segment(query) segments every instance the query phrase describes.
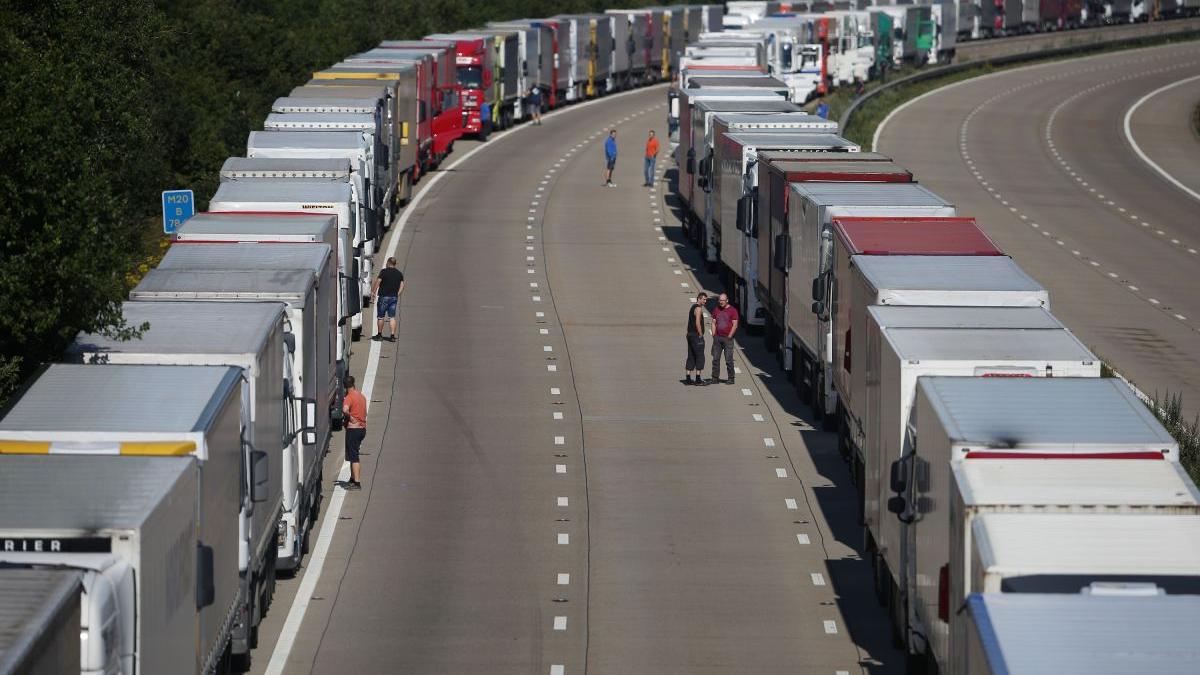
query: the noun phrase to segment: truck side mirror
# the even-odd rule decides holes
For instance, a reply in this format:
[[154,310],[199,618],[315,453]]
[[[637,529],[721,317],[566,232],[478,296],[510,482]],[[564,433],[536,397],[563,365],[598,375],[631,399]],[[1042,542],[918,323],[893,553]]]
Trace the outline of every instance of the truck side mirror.
[[253,450],[251,454],[251,502],[256,503],[262,503],[267,501],[268,497],[269,469],[269,456],[265,451]]
[[387,166],[390,162],[390,149],[388,145],[385,144],[381,146],[381,165]]
[[888,499],[887,506],[889,512],[898,516],[904,513],[906,506],[906,501],[904,497],[900,496],[894,496]]
[[317,440],[316,431],[316,426],[317,404],[316,400],[311,398],[296,398],[295,400],[299,405],[302,415],[301,424],[298,432],[304,434],[304,444],[309,445],[315,444]]
[[822,278],[821,277],[817,277],[812,280],[811,295],[813,301],[822,301],[824,297]]
[[892,463],[890,467],[890,483],[891,491],[902,495],[907,489],[907,481],[904,470],[906,462],[902,459]]
[[295,340],[295,335],[292,333],[283,333],[283,341],[286,349],[289,354],[294,354],[296,345]]
[[820,301],[814,301],[811,305],[811,312],[821,317],[825,312],[825,304]]
[[196,552],[196,584],[195,593],[196,609],[200,610],[211,605],[215,602],[214,561],[214,552],[212,547],[198,542]]
[[791,267],[792,258],[790,240],[790,236],[786,234],[780,234],[775,237],[773,252],[773,265],[777,270],[786,271]]

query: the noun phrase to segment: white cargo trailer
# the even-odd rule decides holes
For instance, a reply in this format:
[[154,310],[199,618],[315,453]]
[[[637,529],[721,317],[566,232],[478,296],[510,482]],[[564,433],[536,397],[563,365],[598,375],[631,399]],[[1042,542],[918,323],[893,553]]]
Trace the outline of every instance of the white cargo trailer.
[[[341,314],[350,316],[351,339],[360,339],[363,328],[363,307],[369,304],[371,283],[370,266],[364,264],[369,258],[357,227],[349,185],[311,180],[264,179],[221,184],[209,205],[211,212],[239,212],[245,214],[269,214],[278,215],[298,213],[335,215],[338,229],[346,239],[338,248],[339,275],[348,285]],[[226,226],[234,231],[228,233],[229,240],[243,242],[259,233],[244,229],[244,224]],[[285,227],[263,223],[262,238],[282,236]],[[211,220],[211,229],[221,227],[219,220]],[[355,286],[359,289],[357,294],[349,289]]]
[[[891,465],[902,456],[911,440],[907,431],[919,376],[940,375],[976,377],[1100,377],[1100,362],[1072,333],[1061,327],[946,328],[944,317],[931,317],[925,327],[913,326],[933,308],[873,306],[868,311],[863,367],[867,370],[865,394],[866,439],[863,470],[864,516],[867,527],[867,545],[885,574],[878,575],[893,597],[900,598],[901,544],[900,521],[886,510],[892,488],[888,477]],[[1035,318],[1029,323],[1040,326],[1045,319]],[[977,313],[980,308],[963,308]]]
[[[818,413],[834,418],[837,398],[833,395],[831,365],[831,335],[827,325],[812,310],[815,288],[832,267],[832,219],[838,216],[946,217],[956,215],[954,206],[921,185],[910,183],[827,182],[790,183],[787,196],[779,206],[772,205],[771,220],[788,223],[780,232],[772,227],[770,247],[776,259],[770,260],[772,273],[782,277],[778,283],[772,278],[769,317],[772,324],[779,327],[784,370],[795,371],[793,377]],[[763,269],[762,245],[760,240],[760,277]],[[786,290],[776,299],[776,289]],[[768,330],[768,340],[775,334]]]
[[[966,572],[972,549],[971,522],[983,513],[1200,513],[1200,495],[1178,462],[1178,445],[1122,381],[1113,378],[921,377],[905,435],[905,459],[885,469],[889,491],[905,497],[890,500],[887,508],[905,521],[903,554],[909,622],[930,639],[930,652],[943,665],[949,654],[947,621],[939,619],[940,598],[947,592],[954,608],[974,589]],[[925,648],[915,640],[909,642],[915,653]],[[909,307],[886,307],[893,313]],[[901,524],[894,514],[889,521]]]
[[[228,211],[200,213],[192,217],[177,230],[173,250],[180,244],[192,245],[211,244],[324,244],[334,250],[333,269],[329,271],[329,283],[319,282],[334,295],[337,321],[334,331],[336,340],[336,355],[342,375],[347,372],[354,319],[357,314],[361,326],[361,305],[354,252],[348,230],[338,229],[336,218],[323,214],[308,214],[299,212],[257,213]],[[164,259],[171,257],[173,252],[169,251]]]
[[[246,658],[256,609],[239,577],[240,513],[265,501],[269,474],[265,453],[251,448],[242,438],[242,372],[232,367],[56,364],[48,366],[0,420],[0,447],[5,455],[52,455],[35,457],[0,457],[0,538],[23,542],[2,556],[52,556],[20,563],[58,565],[81,570],[90,577],[83,612],[90,636],[104,645],[84,648],[101,668],[115,652],[120,655],[123,673],[211,672],[229,647],[235,657]],[[162,483],[184,482],[181,495]],[[165,496],[166,506],[155,506]]]
[[[276,568],[290,572],[298,566],[320,502],[322,461],[326,453],[332,429],[341,425],[341,389],[337,363],[333,359],[329,330],[333,325],[328,299],[319,297],[312,266],[328,267],[329,252],[323,245],[282,246],[246,244],[242,245],[194,245],[175,247],[192,260],[181,261],[179,256],[148,274],[130,296],[140,304],[161,303],[189,315],[190,309],[179,301],[246,303],[281,302],[287,305],[288,345],[295,352],[288,355],[286,366],[290,396],[291,441],[285,449],[282,466],[283,506],[277,538]],[[188,329],[190,321],[183,321],[174,331]],[[193,339],[184,335],[178,342],[185,345]],[[139,307],[139,317],[150,313]],[[307,253],[288,249],[309,249]]]
[[972,546],[968,588],[974,592],[997,593],[1077,593],[1094,585],[1152,585],[1167,594],[1200,595],[1200,515],[1160,515],[1152,517],[1124,514],[1034,514],[994,513],[977,516],[972,525]]
[[1195,639],[1195,627],[1200,620],[1200,597],[1159,595],[1124,597],[1118,594],[1093,592],[1085,594],[1048,594],[1042,595],[972,594],[962,608],[963,621],[969,624],[962,649],[949,672],[976,675],[1127,675],[1137,673],[1160,675],[1194,675],[1200,662],[1200,648]]
[[[81,664],[86,669],[89,664],[81,655],[81,631],[80,602],[82,587],[80,571],[13,567],[6,565],[0,573],[0,674],[47,675],[80,671]],[[7,542],[0,534],[0,543]]]

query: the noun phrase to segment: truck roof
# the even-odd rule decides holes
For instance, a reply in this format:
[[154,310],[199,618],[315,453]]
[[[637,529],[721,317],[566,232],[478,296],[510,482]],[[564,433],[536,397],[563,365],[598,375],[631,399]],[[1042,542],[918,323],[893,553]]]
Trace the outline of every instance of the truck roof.
[[929,328],[1062,328],[1063,324],[1043,307],[1024,307],[982,306],[973,307],[951,306],[878,306],[870,306],[868,310],[878,325],[894,328],[910,327]]
[[1042,293],[1048,303],[1048,295],[1043,286],[1031,277],[1010,258],[1000,255],[966,256],[884,255],[855,255],[852,259],[862,275],[876,290],[900,290],[982,291]]
[[732,127],[749,125],[764,128],[778,128],[786,126],[790,127],[818,129],[834,132],[838,131],[838,122],[805,112],[801,111],[784,113],[766,116],[759,114],[755,114],[732,112],[719,112],[714,114],[714,123],[718,121]]
[[1097,362],[1096,357],[1069,331],[1063,328],[1040,329],[1018,328],[889,328],[885,330],[885,338],[893,347],[901,359],[909,362],[922,360],[945,361],[978,361],[986,363],[1000,363],[1008,361],[1045,361]]
[[1135,514],[1071,514],[987,513],[976,518],[972,524],[974,540],[979,548],[984,565],[1014,574],[1027,575],[1050,574],[1073,574],[1180,575],[1200,578],[1200,515],[1158,515],[1151,517]]
[[[131,326],[148,325],[141,335],[129,340],[122,340],[96,333],[80,333],[68,349],[68,354],[83,355],[86,361],[90,356],[108,353],[235,354],[257,354],[261,352],[279,321],[284,308],[281,303],[265,301],[250,303],[208,302],[125,302],[122,306],[123,317]],[[310,280],[312,276],[300,271]],[[273,272],[280,275],[288,272]]]
[[372,113],[322,112],[289,112],[285,113],[273,112],[268,114],[264,121],[264,131],[279,130],[309,129],[316,130],[373,130],[377,129],[376,118]]
[[80,572],[68,570],[11,568],[0,571],[0,673],[22,673],[41,656],[38,647],[47,637],[64,610],[78,611],[82,577]]
[[923,186],[915,183],[893,183],[812,182],[808,183],[791,183],[791,189],[801,197],[810,200],[818,206],[893,206],[898,207],[929,206],[952,207],[953,205]]
[[703,100],[696,102],[695,107],[699,110],[707,112],[742,112],[768,114],[777,113],[802,112],[802,108],[791,102],[780,99],[751,101],[734,99],[717,99],[715,100]]
[[[977,226],[974,218],[952,217],[919,217],[903,218],[881,217],[839,217],[832,220],[833,231],[851,255],[964,255],[981,256],[1004,255],[994,242]],[[875,163],[869,162],[859,168],[868,172]]]
[[[135,304],[157,305],[161,304],[182,305],[186,303],[164,302],[171,300],[240,300],[270,302],[285,302],[293,308],[305,308],[308,291],[314,283],[313,272],[305,269],[275,270],[215,269],[155,269],[148,272],[130,295],[132,300],[157,302],[139,302]],[[175,311],[190,312],[187,307],[178,307]],[[203,304],[189,301],[188,305]]]
[[[51,455],[16,455],[3,457],[4,470],[0,472],[0,530],[10,531],[49,530],[78,530],[92,531],[103,528],[136,528],[142,525],[184,473],[195,470],[191,457],[88,456],[84,455],[59,456]],[[79,366],[107,370],[118,366]]]
[[374,114],[379,104],[379,98],[337,98],[290,96],[277,98],[272,104],[272,112],[279,113],[359,113]]
[[801,149],[822,148],[844,149],[842,148],[858,147],[833,133],[822,133],[807,129],[780,128],[772,130],[764,130],[746,131],[722,134],[727,138],[744,147],[764,147],[776,149],[793,148]]
[[1127,675],[1131,673],[1153,673],[1157,675],[1188,675],[1196,672],[1200,657],[1200,643],[1196,642],[1194,627],[1200,619],[1200,596],[1114,597],[1079,594],[990,594],[969,595],[967,602],[969,611],[980,628],[982,649],[993,674],[1040,673],[1059,675]]
[[[788,182],[912,182],[913,175],[906,168],[892,162],[866,162],[842,161],[842,157],[847,157],[857,153],[826,154],[826,162],[813,162],[809,161],[792,163],[782,168]],[[751,134],[753,138],[760,134]],[[739,138],[744,134],[736,134]]]
[[684,89],[683,91],[691,102],[708,99],[774,100],[787,101],[782,95],[771,89],[738,87],[725,87],[723,88],[707,88],[703,89],[695,88]]
[[284,245],[268,243],[188,243],[170,247],[154,271],[179,270],[305,270],[315,274],[330,257],[330,246],[323,243],[291,243]]
[[[769,151],[759,151],[759,162],[767,162],[784,170],[788,170],[792,164],[798,164],[804,162],[827,162],[832,160],[826,152],[777,152]],[[873,152],[857,152],[851,154],[839,155],[836,161],[843,162],[853,161],[858,162],[892,162],[891,157]]]
[[[148,432],[187,433],[202,430],[230,390],[240,388],[241,372],[239,368],[223,366],[107,365],[49,364],[8,409],[0,420],[0,439],[21,440],[24,433],[35,432],[40,437],[62,432],[139,433]],[[42,489],[56,482],[40,480]],[[1,474],[8,476],[7,468]]]
[[389,87],[382,83],[366,80],[357,80],[321,79],[293,88],[290,93],[290,97],[304,99],[322,99],[326,98],[355,100],[365,96],[373,97],[377,100],[389,98]]
[[689,77],[689,87],[692,88],[735,87],[787,88],[787,84],[773,77],[768,76],[748,77],[728,77],[716,75],[700,75]]
[[342,74],[369,73],[381,75],[394,75],[411,70],[416,70],[416,59],[411,60],[400,60],[392,62],[342,62],[318,72],[314,75],[337,76]]
[[251,131],[248,136],[247,145],[248,154],[256,149],[308,149],[360,151],[366,146],[361,131],[351,130],[309,131],[287,131],[265,130],[263,131]]
[[[208,212],[198,213],[183,223],[176,232],[176,239],[194,239],[209,236],[219,237],[223,235],[256,234],[283,234],[306,235],[322,239],[329,230],[337,228],[336,216],[316,213],[287,213],[275,214],[232,212]],[[300,184],[306,188],[304,194],[334,194],[306,189],[312,185],[327,185],[323,183],[310,184],[306,182]],[[257,181],[243,184],[222,184],[217,195],[228,185],[260,185]],[[231,188],[225,195],[243,195],[245,190],[235,190]],[[264,180],[260,184],[267,184],[273,193],[276,181]],[[176,247],[172,247],[168,252],[169,257]],[[213,201],[219,201],[215,195]],[[313,197],[320,200],[325,197]]]
[[952,443],[996,449],[1045,445],[1079,447],[1120,446],[1175,448],[1178,444],[1124,381],[1114,378],[1005,378],[921,377],[918,382],[918,389],[925,394]]
[[272,178],[336,178],[347,179],[352,172],[349,160],[345,158],[313,158],[293,157],[271,158],[257,157],[253,158],[239,157],[229,157],[220,168],[220,176],[223,181],[228,180]]
[[1111,511],[1122,506],[1167,508],[1189,513],[1200,513],[1200,492],[1178,462],[1137,459],[968,459],[950,463],[959,492],[967,506],[1011,505],[1028,506],[1048,505],[1057,509],[1084,512]]
[[283,180],[263,179],[263,180],[221,183],[209,204],[218,204],[222,202],[250,202],[269,203],[322,202],[349,203],[352,198],[350,183],[309,180]]

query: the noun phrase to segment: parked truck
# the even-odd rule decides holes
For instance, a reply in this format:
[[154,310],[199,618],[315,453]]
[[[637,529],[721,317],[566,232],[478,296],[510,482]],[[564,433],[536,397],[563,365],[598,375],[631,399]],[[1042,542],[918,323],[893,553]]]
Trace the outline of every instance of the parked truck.
[[303,430],[315,428],[316,402],[304,400],[292,387],[295,339],[285,330],[286,306],[279,302],[227,303],[190,300],[170,303],[123,303],[122,314],[137,325],[149,325],[140,338],[126,341],[99,334],[80,333],[68,350],[73,357],[87,364],[127,364],[201,366],[231,366],[240,369],[243,391],[243,439],[262,459],[261,498],[243,510],[239,533],[242,548],[239,565],[245,595],[249,600],[251,622],[245,635],[234,634],[235,643],[244,637],[253,646],[255,632],[275,590],[277,552],[286,492],[295,498],[295,447]]
[[5,615],[4,630],[0,632],[0,674],[54,675],[60,673],[77,672],[81,665],[88,666],[81,654],[81,572],[71,570],[9,567],[0,571],[0,604]]
[[486,140],[488,129],[481,117],[482,106],[486,103],[494,110],[500,106],[496,96],[496,73],[494,41],[492,36],[470,36],[444,33],[425,36],[428,40],[454,42],[456,47],[456,79],[460,89],[462,108],[462,132]]
[[1158,675],[1186,675],[1194,672],[1200,654],[1191,629],[1200,618],[1200,598],[1188,596],[1164,596],[1151,593],[1135,593],[1133,598],[1118,590],[1072,594],[1010,595],[972,594],[964,604],[961,612],[969,626],[966,640],[951,672],[975,675],[1001,675],[1011,673],[1053,673],[1057,675],[1124,675],[1130,673],[1154,673]]
[[[360,339],[363,329],[363,307],[369,303],[371,279],[367,253],[355,217],[351,189],[347,184],[303,180],[261,179],[262,180],[222,183],[209,204],[210,211],[270,214],[297,213],[324,214],[336,216],[340,237],[348,241],[326,241],[339,250],[339,274],[344,281],[352,282],[359,290],[355,294],[352,290],[344,301],[342,315],[350,314],[351,340]],[[281,235],[289,228],[281,227],[276,228]],[[235,238],[241,233],[229,233]]]
[[[258,609],[238,565],[248,543],[238,538],[244,514],[267,502],[270,472],[265,453],[243,440],[242,373],[235,367],[56,364],[45,367],[0,421],[0,455],[38,455],[0,457],[0,538],[15,543],[0,559],[19,565],[53,566],[83,571],[88,596],[80,612],[89,625],[79,637],[89,643],[81,649],[100,672],[143,673],[212,673],[226,658],[248,661]],[[111,667],[114,657],[120,661],[119,671]]]

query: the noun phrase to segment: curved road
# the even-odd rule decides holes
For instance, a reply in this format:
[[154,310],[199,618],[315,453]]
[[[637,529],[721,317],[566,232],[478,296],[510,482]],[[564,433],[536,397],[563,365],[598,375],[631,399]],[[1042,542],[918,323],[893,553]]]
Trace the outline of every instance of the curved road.
[[[696,290],[716,282],[693,271],[703,265],[685,245],[662,180],[654,190],[641,187],[642,145],[650,128],[665,133],[665,90],[659,87],[567,109],[484,144],[460,143],[452,164],[432,177],[389,237],[407,277],[398,343],[356,343],[356,370],[367,365],[371,404],[361,492],[334,490],[320,527],[325,532],[300,578],[283,582],[262,630],[256,673],[511,673],[515,674],[816,673],[900,672],[885,616],[873,599],[868,565],[861,559],[852,488],[830,434],[812,431],[792,390],[754,340],[738,356],[738,384],[698,388],[681,386],[686,311]],[[601,186],[604,129],[619,127],[621,154],[613,190]],[[328,480],[342,468],[336,449],[325,466]]]
[[[1087,57],[1006,71],[938,89],[897,110],[877,134],[876,149],[908,167],[927,186],[957,205],[961,215],[974,216],[999,245],[1051,291],[1052,310],[1098,354],[1147,393],[1180,393],[1189,420],[1200,408],[1200,200],[1188,191],[1200,191],[1200,143],[1189,127],[1192,108],[1200,96],[1200,49],[1195,42]],[[1125,134],[1125,115],[1145,97],[1129,119],[1129,131],[1141,155]],[[1156,162],[1179,186],[1150,165]]]

